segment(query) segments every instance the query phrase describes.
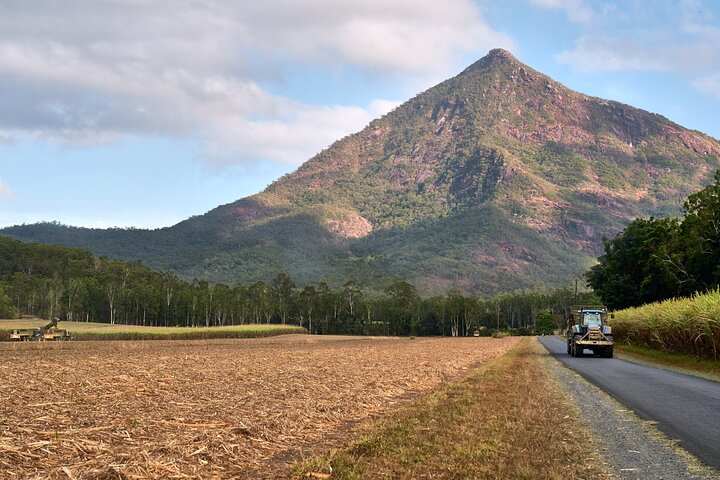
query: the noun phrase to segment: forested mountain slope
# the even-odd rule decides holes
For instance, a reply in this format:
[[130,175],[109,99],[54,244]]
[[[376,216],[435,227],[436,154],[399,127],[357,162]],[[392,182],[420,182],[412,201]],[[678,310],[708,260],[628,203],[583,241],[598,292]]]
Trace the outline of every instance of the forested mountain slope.
[[21,240],[80,246],[98,254],[134,260],[190,278],[196,277],[222,282],[267,280],[281,270],[289,273],[299,284],[324,280],[337,284],[351,278],[373,288],[382,288],[392,278],[401,278],[416,284],[424,295],[457,287],[467,292],[485,293],[550,284],[564,284],[585,270],[601,250],[603,237],[611,237],[635,217],[676,215],[685,196],[703,187],[720,165],[720,143],[704,134],[686,129],[663,117],[616,102],[589,97],[570,90],[518,61],[506,50],[494,50],[461,73],[420,94],[358,132],[340,140],[258,194],[217,208],[168,228],[156,230],[92,230],[52,224],[22,225],[0,231]]

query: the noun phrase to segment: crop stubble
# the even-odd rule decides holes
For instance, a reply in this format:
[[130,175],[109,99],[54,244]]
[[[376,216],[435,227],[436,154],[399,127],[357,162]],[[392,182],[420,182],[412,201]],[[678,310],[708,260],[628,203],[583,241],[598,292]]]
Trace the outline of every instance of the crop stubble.
[[414,395],[428,391],[501,354],[516,343],[516,339],[457,338],[431,339],[364,339],[322,338],[301,335],[259,340],[170,341],[151,342],[64,342],[60,344],[0,344],[0,476],[4,478],[275,478],[286,475],[291,462],[340,441],[352,424],[373,415],[388,413]]

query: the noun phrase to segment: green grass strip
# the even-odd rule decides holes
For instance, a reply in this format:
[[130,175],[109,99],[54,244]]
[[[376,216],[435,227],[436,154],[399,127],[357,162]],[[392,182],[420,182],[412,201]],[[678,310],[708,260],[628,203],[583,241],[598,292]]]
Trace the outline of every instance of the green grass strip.
[[699,359],[693,356],[682,354],[669,353],[654,349],[633,345],[624,345],[616,344],[615,350],[623,356],[640,362],[653,364],[688,373],[693,373],[705,377],[720,381],[720,361],[709,359]]

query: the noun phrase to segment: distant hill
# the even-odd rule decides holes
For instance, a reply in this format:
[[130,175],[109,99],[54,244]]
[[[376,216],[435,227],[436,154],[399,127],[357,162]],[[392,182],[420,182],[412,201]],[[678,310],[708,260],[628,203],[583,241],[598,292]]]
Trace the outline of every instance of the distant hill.
[[579,94],[516,60],[508,51],[496,49],[453,78],[423,92],[355,134],[343,138],[261,192],[160,230],[84,229],[49,223],[4,228],[0,233],[22,240],[82,247],[100,255],[140,261],[154,268],[173,271],[182,277],[225,282],[267,280],[283,269],[300,284],[325,280],[335,284],[351,278],[372,289],[380,289],[394,277],[414,282],[425,295],[456,287],[471,293],[487,293],[548,285],[564,285],[587,268],[602,247],[602,238],[613,236],[635,217],[675,215],[688,194],[703,187],[720,165],[720,143],[711,137],[682,127],[661,116],[618,103]]

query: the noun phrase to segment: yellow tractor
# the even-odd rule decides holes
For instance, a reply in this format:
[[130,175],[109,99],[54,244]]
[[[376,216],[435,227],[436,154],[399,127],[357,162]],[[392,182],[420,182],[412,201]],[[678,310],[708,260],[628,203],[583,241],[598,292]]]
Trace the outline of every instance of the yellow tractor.
[[10,340],[15,341],[44,341],[67,340],[71,339],[68,330],[60,329],[58,327],[59,318],[54,317],[50,322],[41,328],[21,329],[12,330],[10,334]]

